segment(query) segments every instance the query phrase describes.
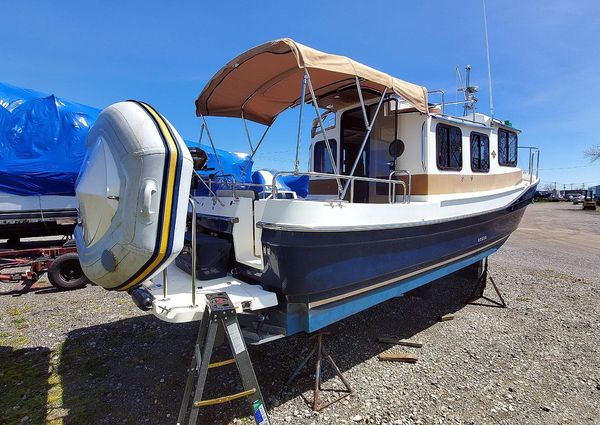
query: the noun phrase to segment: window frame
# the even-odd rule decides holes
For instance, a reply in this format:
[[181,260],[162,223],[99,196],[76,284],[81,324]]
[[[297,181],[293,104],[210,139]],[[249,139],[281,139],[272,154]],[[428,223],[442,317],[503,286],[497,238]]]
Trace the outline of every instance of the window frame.
[[[470,161],[471,171],[477,173],[488,173],[490,170],[490,150],[489,135],[480,132],[472,131],[470,134]],[[480,146],[478,147],[479,157],[478,163],[479,162],[480,167],[482,158],[481,153],[481,141],[483,136],[486,140],[487,144],[487,168],[473,168],[473,158],[474,160],[473,151],[473,140],[474,136],[479,136],[479,142]]]
[[[325,144],[325,139],[321,139],[313,143],[312,152],[312,162],[311,167],[314,172],[329,174],[336,174],[339,172],[335,168],[334,164],[331,164],[327,148]],[[323,146],[323,153],[322,158],[324,158],[324,161],[329,162],[333,171],[331,172],[321,170],[317,172],[316,165],[316,160],[317,158],[315,153],[317,149],[316,148],[320,142]],[[329,138],[328,140],[330,145],[332,149],[333,156],[336,163],[338,162],[338,141],[334,138]]]
[[[518,133],[503,128],[499,128],[497,137],[498,143],[498,165],[506,167],[517,167],[518,159]],[[510,157],[510,151],[509,153],[510,145],[510,134],[513,134],[516,140],[515,145],[515,158],[514,162],[509,161]],[[500,146],[501,140],[501,133],[506,133],[506,163],[501,155],[501,150]]]
[[[460,127],[456,126],[449,125],[444,123],[437,123],[436,128],[436,163],[438,170],[443,171],[461,171],[463,167],[463,142],[462,131]],[[446,128],[448,132],[448,149],[451,145],[450,135],[453,128],[459,131],[460,137],[460,163],[459,167],[446,166],[440,164],[440,148],[441,144],[438,135],[438,128]]]

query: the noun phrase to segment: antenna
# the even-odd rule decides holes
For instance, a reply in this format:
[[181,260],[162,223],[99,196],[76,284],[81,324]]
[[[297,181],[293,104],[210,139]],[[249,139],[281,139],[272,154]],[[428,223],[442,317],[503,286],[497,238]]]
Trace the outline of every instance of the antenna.
[[[470,64],[465,67],[466,74],[465,81],[465,86],[464,90],[465,100],[469,100],[470,77],[471,68]],[[463,116],[466,116],[469,110],[469,108],[470,104],[466,102],[464,106]]]
[[463,103],[463,116],[467,116],[470,111],[472,111],[473,117],[473,121],[475,121],[475,116],[476,104],[478,100],[475,95],[478,91],[480,87],[470,85],[471,65],[466,65],[465,70],[466,74],[464,86],[463,85],[462,77],[458,64],[456,67],[456,74],[461,87],[456,90],[458,91],[462,91],[464,96],[464,101],[455,103]]
[[458,101],[458,93],[459,91],[463,91],[464,100],[468,100],[466,99],[466,95],[464,92],[464,88],[463,84],[462,77],[459,65],[457,65],[455,70],[457,78],[457,93],[455,99],[456,106],[458,106],[459,102]]
[[489,94],[490,108],[490,113],[492,120],[494,117],[493,99],[492,86],[491,68],[490,61],[489,45],[488,34],[487,17],[486,8],[486,4],[485,0],[482,0],[483,6],[484,28],[485,36],[486,50],[488,73]]

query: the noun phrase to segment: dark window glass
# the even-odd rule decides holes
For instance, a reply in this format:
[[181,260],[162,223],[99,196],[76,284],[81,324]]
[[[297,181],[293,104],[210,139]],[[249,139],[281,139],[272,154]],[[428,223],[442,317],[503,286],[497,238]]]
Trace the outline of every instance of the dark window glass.
[[438,170],[454,170],[458,171],[462,169],[462,135],[461,130],[457,127],[442,124],[438,124],[436,128],[437,161]]
[[517,156],[518,148],[518,138],[516,133],[504,130],[505,129],[498,129],[498,159],[499,165],[504,166],[510,166],[515,167],[517,164],[518,154]]
[[[324,141],[320,141],[315,143],[314,147],[313,156],[313,169],[315,172],[328,173],[335,173],[332,165],[327,147]],[[337,163],[337,144],[335,140],[331,139],[330,138],[329,142],[334,158]]]
[[471,157],[471,167],[472,171],[477,172],[489,172],[489,137],[484,134],[472,132],[470,137]]

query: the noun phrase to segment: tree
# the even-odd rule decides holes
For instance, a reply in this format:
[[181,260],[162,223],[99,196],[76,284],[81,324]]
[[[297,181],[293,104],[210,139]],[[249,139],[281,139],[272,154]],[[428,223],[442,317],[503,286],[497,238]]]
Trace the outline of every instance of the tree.
[[594,161],[600,160],[600,145],[597,145],[590,148],[585,151],[584,152],[585,157],[589,158],[591,162],[596,162]]
[[546,185],[542,185],[540,189],[542,191],[549,192],[554,190],[554,184],[544,184]]

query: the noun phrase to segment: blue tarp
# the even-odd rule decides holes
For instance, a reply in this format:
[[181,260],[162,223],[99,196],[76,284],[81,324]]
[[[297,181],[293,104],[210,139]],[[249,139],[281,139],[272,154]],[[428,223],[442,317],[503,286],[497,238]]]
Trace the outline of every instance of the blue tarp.
[[[26,196],[31,195],[56,195],[75,196],[74,186],[86,153],[86,136],[101,110],[72,102],[55,96],[0,83],[0,192]],[[251,182],[252,165],[247,166],[243,176],[240,175],[250,155],[217,150],[225,174],[233,174],[238,182]],[[215,169],[209,173],[216,173],[219,169],[211,147],[202,146],[209,158],[207,166]],[[197,143],[186,141],[188,147],[197,147]]]
[[[252,166],[252,162],[249,154],[243,153],[230,152],[220,149],[216,149],[224,174],[234,176],[237,182],[251,182]],[[200,172],[200,175],[207,178],[211,175],[220,173],[219,165],[215,157],[213,150],[211,146],[201,145],[201,149],[205,151],[208,157],[208,161],[206,167],[208,170]],[[185,140],[186,145],[190,148],[197,148],[199,143]],[[247,164],[249,160],[251,164]]]
[[[26,196],[31,195],[54,195],[75,196],[74,186],[86,153],[86,137],[101,110],[31,90],[0,83],[0,192]],[[248,154],[217,150],[224,174],[234,175],[237,183],[253,182],[252,163]],[[283,190],[295,190],[299,196],[305,197],[308,191],[308,177],[284,176],[280,181]],[[208,155],[207,167],[213,170],[200,172],[203,177],[219,173],[219,166],[210,146],[200,146]],[[202,185],[196,193],[201,194],[209,193]],[[189,148],[198,147],[197,143],[185,141]],[[262,184],[271,182],[255,181]],[[222,188],[217,185],[212,190]]]
[[[305,175],[301,176],[289,175],[283,175],[277,179],[277,186],[278,190],[291,191],[295,191],[298,197],[304,198],[308,195],[309,185],[309,177]],[[256,184],[265,185],[272,185],[273,177],[278,171],[275,170],[262,169],[264,170],[258,170],[252,173],[252,182]],[[256,188],[255,186],[253,189],[258,192],[265,191],[270,192],[271,188],[267,186]]]
[[[243,153],[228,152],[220,149],[216,149],[220,163],[223,169],[223,174],[228,175],[233,175],[236,183],[241,183],[252,182],[252,162],[249,154]],[[210,178],[212,191],[229,188],[232,181],[230,178],[221,178],[220,168],[211,146],[200,145],[201,149],[206,152],[208,159],[206,166],[206,170],[198,172],[207,183]],[[207,196],[209,193],[207,186],[200,183],[198,187],[192,194],[196,196]],[[185,140],[186,143],[189,148],[197,148],[199,144]]]
[[74,186],[86,151],[85,139],[100,110],[49,95],[0,83],[0,192],[18,195],[74,195]]

